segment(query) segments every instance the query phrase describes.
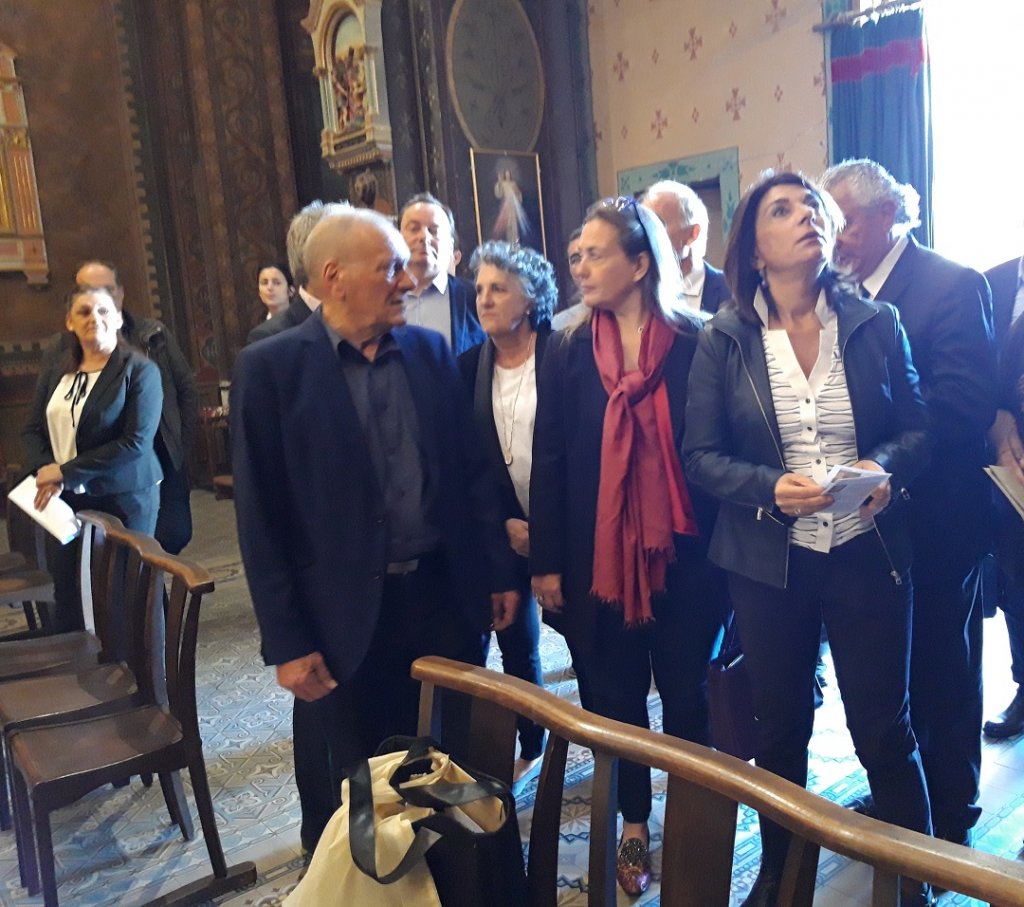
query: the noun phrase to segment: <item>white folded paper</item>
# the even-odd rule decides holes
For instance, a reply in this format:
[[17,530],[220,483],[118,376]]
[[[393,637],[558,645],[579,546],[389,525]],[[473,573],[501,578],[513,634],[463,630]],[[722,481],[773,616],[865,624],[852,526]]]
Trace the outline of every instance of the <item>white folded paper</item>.
[[1024,518],[1024,487],[1014,477],[1010,469],[1006,467],[994,466],[986,466],[985,471],[1021,517]]
[[859,509],[878,486],[884,483],[892,475],[885,472],[872,471],[850,466],[839,466],[832,467],[827,476],[823,486],[825,493],[833,497],[834,502],[825,509],[835,517],[843,516]]
[[34,503],[37,488],[34,475],[30,475],[9,492],[9,499],[39,524],[62,544],[66,544],[77,536],[81,529],[81,524],[69,505],[58,496],[53,496],[42,510],[37,510]]

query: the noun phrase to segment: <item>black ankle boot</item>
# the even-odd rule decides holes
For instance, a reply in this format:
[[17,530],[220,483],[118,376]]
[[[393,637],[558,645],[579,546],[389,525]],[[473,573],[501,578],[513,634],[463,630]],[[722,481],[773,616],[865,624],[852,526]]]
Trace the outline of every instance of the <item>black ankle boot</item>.
[[982,730],[986,736],[996,739],[1002,739],[1018,735],[1024,730],[1024,690],[1018,688],[1014,698],[997,720],[985,722]]
[[762,868],[747,897],[740,907],[776,907],[780,884],[779,876]]

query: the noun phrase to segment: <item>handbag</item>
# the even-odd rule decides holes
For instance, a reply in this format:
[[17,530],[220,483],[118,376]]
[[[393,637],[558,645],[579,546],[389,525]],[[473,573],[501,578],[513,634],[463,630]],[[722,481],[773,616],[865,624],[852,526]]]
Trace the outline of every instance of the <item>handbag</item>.
[[320,907],[331,904],[376,907],[476,907],[485,903],[492,907],[518,907],[527,902],[526,877],[514,799],[507,785],[482,773],[459,765],[429,738],[394,737],[381,744],[376,755],[356,766],[342,786],[343,806],[333,815],[316,849],[307,874],[286,901],[287,907]]
[[733,616],[730,621],[719,655],[710,662],[708,669],[708,692],[711,746],[747,762],[754,757],[757,739],[757,721],[754,708],[751,684]]

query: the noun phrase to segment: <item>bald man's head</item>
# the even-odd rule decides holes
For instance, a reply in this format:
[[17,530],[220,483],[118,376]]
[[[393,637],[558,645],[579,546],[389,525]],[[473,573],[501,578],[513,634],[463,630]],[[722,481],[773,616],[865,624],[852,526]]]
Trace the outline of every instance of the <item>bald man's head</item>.
[[75,276],[75,282],[78,287],[101,290],[108,291],[119,311],[123,306],[124,290],[115,266],[110,262],[99,260],[87,260],[78,267]]
[[310,291],[321,300],[325,320],[349,340],[377,337],[392,327],[404,324],[404,293],[416,284],[405,270],[409,257],[409,249],[398,230],[385,217],[371,210],[353,208],[321,220],[310,234],[305,246],[305,264],[310,277]]

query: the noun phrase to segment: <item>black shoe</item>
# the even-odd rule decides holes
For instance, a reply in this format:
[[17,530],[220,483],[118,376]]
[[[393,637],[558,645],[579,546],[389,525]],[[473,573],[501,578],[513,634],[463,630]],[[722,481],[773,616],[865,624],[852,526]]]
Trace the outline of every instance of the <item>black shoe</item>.
[[996,721],[987,721],[983,726],[983,731],[986,736],[996,739],[1003,739],[1021,734],[1024,729],[1024,692],[1019,687],[1017,692],[1008,707],[1004,710]]
[[776,907],[780,885],[780,881],[778,877],[762,868],[746,899],[742,903],[741,907]]
[[934,907],[938,891],[933,890],[929,885],[908,879],[902,879],[900,887],[900,907]]
[[823,689],[828,686],[827,671],[827,667],[823,657],[819,654],[816,665],[815,674],[819,687]]
[[855,798],[844,804],[845,808],[849,809],[857,813],[877,820],[878,816],[873,795],[869,793],[863,796]]

